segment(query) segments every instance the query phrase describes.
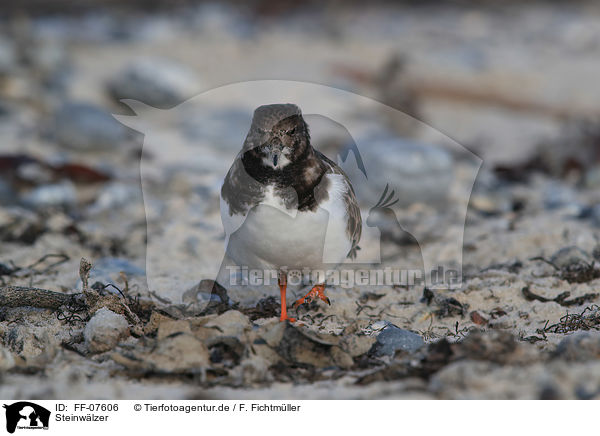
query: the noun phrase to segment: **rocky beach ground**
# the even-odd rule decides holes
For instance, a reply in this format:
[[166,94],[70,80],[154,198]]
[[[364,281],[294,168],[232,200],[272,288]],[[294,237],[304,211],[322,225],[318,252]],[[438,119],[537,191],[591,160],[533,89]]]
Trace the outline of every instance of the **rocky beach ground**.
[[[240,12],[229,6],[208,5],[153,13],[107,11],[5,18],[0,31],[0,398],[112,398],[483,399],[587,399],[600,397],[600,108],[596,73],[600,65],[600,8],[584,2],[568,11],[552,3],[495,7],[382,5],[369,9]],[[335,160],[356,145],[367,167],[368,184],[350,157],[345,167],[355,183],[364,221],[372,216],[369,235],[381,236],[381,247],[364,237],[363,256],[381,256],[381,268],[415,264],[442,265],[460,270],[461,286],[453,290],[429,286],[332,286],[326,291],[333,305],[314,302],[297,310],[298,324],[280,323],[277,289],[241,290],[213,282],[225,251],[219,206],[220,183],[241,145],[254,107],[264,103],[265,88],[309,92],[315,84],[360,95],[340,111],[330,99],[320,103],[325,114],[338,109],[337,122],[307,115],[316,147]],[[372,207],[386,184],[392,184],[400,201],[393,212],[377,215]],[[236,89],[236,82],[286,80],[283,84],[264,83]],[[396,107],[384,110],[368,98]]]

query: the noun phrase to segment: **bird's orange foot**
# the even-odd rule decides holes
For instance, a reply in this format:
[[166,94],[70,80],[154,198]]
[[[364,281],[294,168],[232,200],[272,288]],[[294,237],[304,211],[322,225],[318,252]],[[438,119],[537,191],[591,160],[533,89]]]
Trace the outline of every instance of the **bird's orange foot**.
[[279,279],[280,294],[281,302],[281,309],[280,322],[288,321],[290,322],[294,322],[297,320],[294,318],[288,317],[287,312],[286,294],[287,282],[287,278],[285,274],[280,274]]
[[292,323],[296,322],[296,318],[288,317],[287,314],[282,314],[280,317],[280,322],[288,321]]
[[316,297],[320,299],[330,305],[332,305],[328,297],[324,295],[325,284],[321,284],[315,286],[303,297],[297,300],[294,304],[294,309],[304,303],[309,303]]

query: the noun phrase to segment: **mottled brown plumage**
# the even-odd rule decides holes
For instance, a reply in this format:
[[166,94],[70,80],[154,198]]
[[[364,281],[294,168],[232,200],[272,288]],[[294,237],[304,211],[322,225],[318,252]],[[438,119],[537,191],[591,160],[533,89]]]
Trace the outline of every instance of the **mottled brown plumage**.
[[[346,233],[353,243],[348,255],[355,258],[361,234],[362,225],[360,212],[351,183],[341,168],[311,145],[309,129],[298,107],[292,104],[273,104],[259,107],[255,110],[251,126],[241,151],[226,176],[221,193],[228,206],[230,215],[245,215],[251,209],[263,201],[266,187],[273,186],[275,195],[280,197],[286,208],[301,211],[314,211],[329,198],[328,190],[331,186],[326,174],[340,174],[347,184],[347,194],[344,198],[347,212]],[[289,163],[283,166],[272,166],[264,163],[274,153],[280,153]]]

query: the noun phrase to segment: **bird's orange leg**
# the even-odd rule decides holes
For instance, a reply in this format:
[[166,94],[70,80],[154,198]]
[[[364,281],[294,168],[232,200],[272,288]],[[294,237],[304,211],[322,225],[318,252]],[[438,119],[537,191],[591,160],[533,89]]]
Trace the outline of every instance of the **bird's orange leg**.
[[291,322],[295,322],[297,319],[288,317],[287,312],[286,301],[286,297],[287,277],[285,273],[280,273],[278,277],[278,282],[280,289],[281,309],[280,322],[287,321]]
[[302,304],[306,302],[310,302],[316,297],[317,297],[331,306],[331,303],[328,297],[324,295],[325,284],[318,284],[313,287],[305,296],[297,300],[294,304],[294,308],[296,308]]

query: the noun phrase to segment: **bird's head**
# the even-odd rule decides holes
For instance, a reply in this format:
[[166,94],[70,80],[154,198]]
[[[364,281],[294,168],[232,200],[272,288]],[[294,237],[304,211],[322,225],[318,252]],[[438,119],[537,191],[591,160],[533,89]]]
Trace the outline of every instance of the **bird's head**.
[[245,153],[250,153],[265,165],[276,170],[281,169],[302,157],[309,146],[310,140],[308,127],[302,116],[300,109],[294,104],[273,104],[259,107],[255,110],[251,126],[244,145]]

